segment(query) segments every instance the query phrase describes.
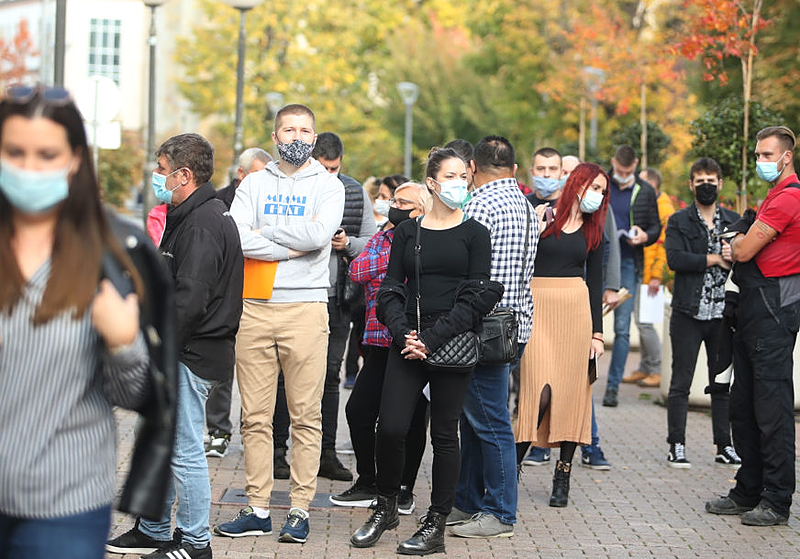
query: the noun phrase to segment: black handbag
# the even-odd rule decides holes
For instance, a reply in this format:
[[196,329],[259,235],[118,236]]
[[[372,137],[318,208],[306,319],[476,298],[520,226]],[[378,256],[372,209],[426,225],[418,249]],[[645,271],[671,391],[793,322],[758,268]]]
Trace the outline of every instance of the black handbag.
[[[445,371],[463,373],[470,373],[477,363],[480,355],[480,338],[475,332],[468,330],[452,337],[435,351],[430,353],[423,362],[428,370],[435,371]],[[420,223],[421,217],[417,217],[416,222],[416,244],[414,248],[415,256],[415,273],[417,286],[416,299],[417,332],[421,332],[420,299],[420,280],[419,273],[421,244],[420,246],[421,227]]]
[[[487,364],[501,364],[510,363],[518,358],[518,323],[513,309],[506,307],[497,307],[484,318],[482,331],[480,336],[481,340],[481,350],[480,363]],[[526,201],[527,214],[524,247],[525,260],[523,266],[523,274],[526,270],[531,219],[531,210]]]

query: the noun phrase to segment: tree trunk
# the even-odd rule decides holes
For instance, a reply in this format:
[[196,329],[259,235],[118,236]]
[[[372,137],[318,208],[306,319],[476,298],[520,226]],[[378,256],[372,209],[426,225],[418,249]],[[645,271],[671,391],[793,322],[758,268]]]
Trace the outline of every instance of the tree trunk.
[[640,113],[641,133],[640,139],[641,155],[641,168],[644,169],[648,167],[648,152],[647,148],[648,136],[646,112],[646,84],[643,78],[641,85],[641,109]]
[[756,0],[754,4],[751,22],[751,28],[747,58],[742,58],[744,115],[743,116],[742,170],[742,180],[739,192],[737,198],[737,211],[741,214],[747,206],[748,202],[747,195],[747,173],[748,151],[747,147],[749,134],[749,110],[751,95],[752,84],[753,62],[756,32],[763,0]]

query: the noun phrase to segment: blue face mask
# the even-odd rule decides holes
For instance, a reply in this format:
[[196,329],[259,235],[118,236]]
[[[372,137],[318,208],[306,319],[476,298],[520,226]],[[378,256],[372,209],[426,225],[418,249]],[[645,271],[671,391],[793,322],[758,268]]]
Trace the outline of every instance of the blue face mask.
[[534,188],[538,196],[544,200],[553,194],[561,188],[563,184],[560,179],[552,177],[543,177],[533,176],[533,182]]
[[454,210],[460,208],[468,196],[467,182],[463,179],[457,179],[441,182],[433,180],[439,184],[441,188],[441,192],[437,193],[433,191],[445,205]]
[[783,171],[783,168],[779,171],[777,167],[778,163],[777,162],[757,162],[756,167],[757,175],[763,180],[769,182],[773,182],[777,180]]
[[155,196],[164,203],[172,204],[173,192],[183,185],[179,185],[169,191],[166,186],[166,181],[167,177],[181,170],[179,169],[167,175],[165,175],[153,172],[152,179],[152,186]]
[[603,200],[603,196],[601,193],[588,189],[584,194],[584,198],[580,200],[580,208],[583,213],[594,213],[601,207]]
[[39,214],[51,209],[66,199],[69,192],[68,174],[70,169],[69,165],[65,168],[52,171],[32,171],[20,169],[3,161],[0,164],[0,189],[11,205],[21,212],[27,214]]

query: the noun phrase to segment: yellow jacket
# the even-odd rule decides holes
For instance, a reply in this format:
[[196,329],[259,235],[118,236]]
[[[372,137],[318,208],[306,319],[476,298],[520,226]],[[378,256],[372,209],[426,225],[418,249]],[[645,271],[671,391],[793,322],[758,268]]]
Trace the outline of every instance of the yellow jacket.
[[657,241],[651,245],[643,248],[644,256],[643,283],[648,284],[651,279],[655,278],[663,281],[664,273],[667,269],[666,256],[664,245],[664,241],[667,223],[669,218],[675,211],[671,201],[667,195],[662,192],[657,196],[657,202],[659,217],[662,227],[661,232]]

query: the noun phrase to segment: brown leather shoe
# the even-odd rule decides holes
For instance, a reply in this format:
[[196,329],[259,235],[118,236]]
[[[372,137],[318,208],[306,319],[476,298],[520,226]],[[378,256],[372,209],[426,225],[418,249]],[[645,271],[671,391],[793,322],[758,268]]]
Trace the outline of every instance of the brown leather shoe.
[[642,379],[637,383],[639,387],[650,388],[656,388],[660,387],[661,379],[661,374],[652,374],[646,376],[646,378]]
[[638,382],[648,377],[649,375],[641,371],[636,370],[630,373],[629,375],[625,376],[624,375],[620,382],[633,384]]

